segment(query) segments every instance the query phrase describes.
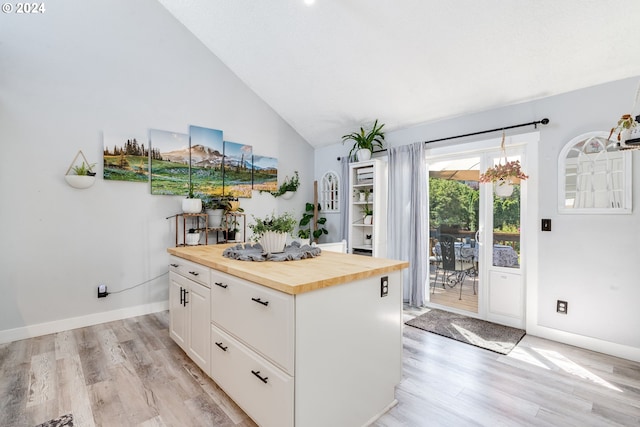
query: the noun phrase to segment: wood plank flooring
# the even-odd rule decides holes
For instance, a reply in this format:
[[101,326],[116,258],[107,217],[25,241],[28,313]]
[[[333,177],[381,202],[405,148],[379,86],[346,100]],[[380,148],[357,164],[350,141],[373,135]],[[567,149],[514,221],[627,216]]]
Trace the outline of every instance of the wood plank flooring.
[[[168,336],[168,312],[164,312],[0,345],[0,426],[33,426],[68,413],[73,413],[75,426],[256,426],[253,422],[196,366]],[[640,426],[640,364],[530,336],[526,336],[507,357],[410,327],[404,326],[403,380],[395,392],[399,403],[373,424],[378,427],[415,426]],[[406,309],[405,321],[422,311]]]

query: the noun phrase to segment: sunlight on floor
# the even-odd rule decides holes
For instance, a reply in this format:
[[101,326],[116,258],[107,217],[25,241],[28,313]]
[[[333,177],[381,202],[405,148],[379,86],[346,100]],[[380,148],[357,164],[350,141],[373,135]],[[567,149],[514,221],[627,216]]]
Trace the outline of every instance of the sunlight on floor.
[[508,349],[512,344],[505,342],[501,342],[493,340],[489,341],[484,339],[478,335],[470,331],[452,323],[451,325],[470,343],[484,348],[494,348],[498,345],[504,349]]
[[589,371],[556,351],[547,350],[538,348],[532,348],[519,346],[509,353],[509,357],[546,369],[561,370],[567,373],[592,382],[596,384],[618,392],[623,392],[622,390]]

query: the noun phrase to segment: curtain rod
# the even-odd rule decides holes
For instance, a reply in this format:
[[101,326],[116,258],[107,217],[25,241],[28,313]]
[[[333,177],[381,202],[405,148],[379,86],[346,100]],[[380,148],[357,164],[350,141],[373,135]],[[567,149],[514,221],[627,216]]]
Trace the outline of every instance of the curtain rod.
[[[498,128],[486,130],[465,134],[453,136],[442,138],[426,141],[424,141],[424,145],[425,144],[443,141],[461,138],[483,134],[488,133],[529,126],[533,125],[537,129],[538,124],[546,125],[551,121],[547,118],[543,118],[543,119],[536,121],[514,125]],[[379,150],[373,151],[373,153],[384,152],[388,150],[386,149]],[[341,157],[338,157],[338,161],[340,161]]]

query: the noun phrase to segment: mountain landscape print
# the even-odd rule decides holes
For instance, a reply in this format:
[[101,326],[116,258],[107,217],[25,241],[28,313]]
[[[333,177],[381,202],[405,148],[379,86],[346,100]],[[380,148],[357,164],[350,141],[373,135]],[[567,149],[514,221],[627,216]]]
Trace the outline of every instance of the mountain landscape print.
[[277,158],[255,155],[253,155],[252,165],[253,171],[253,189],[255,190],[272,192],[277,191],[278,187],[277,175],[278,173],[278,162]]
[[115,180],[135,182],[148,182],[149,178],[149,145],[145,146],[145,137],[131,135],[125,136],[105,135],[103,137],[103,178],[106,180]]
[[151,194],[160,195],[187,195],[189,182],[189,161],[190,157],[189,142],[189,135],[168,131],[153,129],[149,129],[149,152],[151,167]]
[[224,195],[234,197],[250,198],[252,189],[252,156],[253,148],[249,145],[245,145],[233,142],[224,141],[224,157],[223,161],[224,179]]
[[213,196],[218,197],[223,195],[224,186],[223,177],[224,146],[223,137],[223,131],[192,125],[189,127],[191,170],[191,178],[193,185],[195,195],[201,197]]

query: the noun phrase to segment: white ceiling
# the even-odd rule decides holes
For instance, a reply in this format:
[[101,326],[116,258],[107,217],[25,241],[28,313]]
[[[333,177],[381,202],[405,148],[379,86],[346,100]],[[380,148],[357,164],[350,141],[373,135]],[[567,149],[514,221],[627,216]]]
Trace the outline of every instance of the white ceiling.
[[[640,0],[317,0],[310,7],[302,0],[158,0],[238,76],[313,146],[321,146],[339,142],[343,135],[379,119],[388,131],[527,101],[640,74]],[[630,94],[630,109],[636,94]]]

